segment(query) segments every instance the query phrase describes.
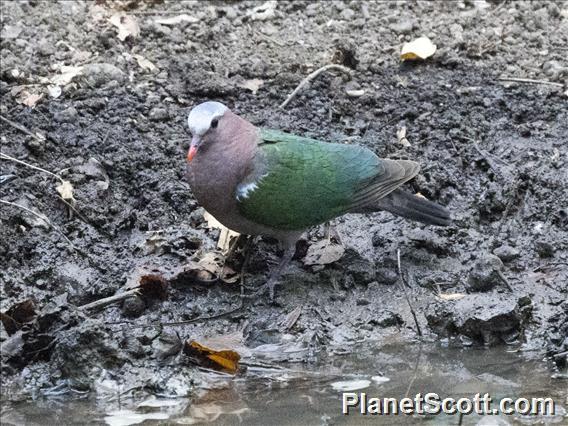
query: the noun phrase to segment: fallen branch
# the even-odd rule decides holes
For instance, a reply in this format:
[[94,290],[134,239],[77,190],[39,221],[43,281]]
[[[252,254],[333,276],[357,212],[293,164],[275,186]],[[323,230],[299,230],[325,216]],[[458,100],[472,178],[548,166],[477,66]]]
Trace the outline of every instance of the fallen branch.
[[548,85],[561,88],[565,86],[564,85],[560,83],[552,82],[544,80],[529,79],[525,78],[506,77],[505,77],[498,78],[499,81],[514,82],[529,84],[537,84]]
[[27,135],[32,137],[37,140],[43,143],[46,139],[44,135],[39,134],[35,134],[30,131],[23,126],[8,119],[0,115],[0,120],[1,120],[18,130]]
[[73,244],[65,234],[57,227],[44,215],[36,212],[26,207],[19,204],[0,199],[0,203],[6,204],[14,207],[19,208],[33,215],[43,221],[58,232],[67,242],[75,251],[79,251]]
[[309,82],[313,80],[317,77],[322,73],[329,70],[335,69],[343,72],[347,74],[351,74],[352,70],[349,68],[341,65],[335,64],[329,64],[318,69],[311,73],[305,78],[301,82],[279,107],[279,109],[285,108],[291,101]]
[[411,303],[407,293],[406,286],[409,286],[402,272],[401,263],[400,249],[397,249],[397,257],[398,273],[401,280],[403,284],[402,287],[405,298],[408,304],[416,326],[417,334],[421,337],[423,336],[415,311]]
[[95,301],[78,307],[79,310],[92,310],[102,308],[114,303],[121,301],[140,294],[140,288],[135,288],[112,296],[101,299]]

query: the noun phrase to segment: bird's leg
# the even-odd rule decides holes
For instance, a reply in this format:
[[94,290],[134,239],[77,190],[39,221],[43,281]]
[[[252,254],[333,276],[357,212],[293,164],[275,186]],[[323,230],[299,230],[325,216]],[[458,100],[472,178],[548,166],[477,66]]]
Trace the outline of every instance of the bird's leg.
[[295,253],[295,245],[294,245],[285,249],[283,256],[280,262],[271,272],[268,280],[266,284],[265,284],[269,292],[269,296],[271,303],[274,299],[274,289],[277,284],[280,277],[282,273],[289,264],[293,257]]
[[291,245],[286,247],[283,255],[278,265],[273,268],[270,272],[268,280],[255,292],[249,297],[255,297],[260,295],[268,291],[269,297],[271,302],[275,301],[274,300],[274,290],[282,273],[289,264],[295,253],[295,245]]

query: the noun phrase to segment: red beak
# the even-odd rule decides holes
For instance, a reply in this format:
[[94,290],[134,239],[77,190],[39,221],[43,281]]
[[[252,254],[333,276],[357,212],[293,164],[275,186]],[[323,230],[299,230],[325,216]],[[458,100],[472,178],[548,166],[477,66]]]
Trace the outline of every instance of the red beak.
[[195,135],[194,137],[193,135],[187,157],[188,162],[191,162],[197,153],[199,147],[202,141],[201,142],[201,137],[197,135]]
[[196,154],[198,150],[197,146],[191,146],[188,152],[187,158],[188,162],[191,162]]

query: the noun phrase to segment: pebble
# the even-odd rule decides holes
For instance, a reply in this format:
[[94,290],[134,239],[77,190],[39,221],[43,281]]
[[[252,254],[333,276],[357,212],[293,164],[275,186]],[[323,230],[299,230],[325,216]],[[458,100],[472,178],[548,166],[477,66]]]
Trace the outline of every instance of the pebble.
[[391,285],[396,283],[398,279],[398,274],[394,269],[390,268],[380,268],[376,270],[376,279],[382,284],[386,284]]
[[545,258],[554,256],[554,252],[555,252],[554,246],[550,243],[546,241],[538,240],[535,245],[535,248],[539,256]]
[[493,254],[497,256],[501,261],[506,262],[512,261],[520,256],[520,250],[505,244],[498,247],[493,250]]
[[122,309],[122,314],[127,317],[131,318],[140,316],[144,311],[146,307],[146,304],[143,299],[139,296],[133,296],[135,297],[130,297],[123,302]]
[[494,255],[487,255],[477,261],[469,275],[468,280],[469,288],[473,291],[481,292],[490,290],[502,282],[499,273],[504,266],[500,258]]
[[108,82],[115,81],[119,83],[125,79],[125,73],[114,65],[107,63],[95,63],[91,64],[88,64],[83,67],[83,75],[90,86],[97,87],[102,86]]
[[413,20],[407,19],[406,19],[399,22],[396,22],[389,25],[389,28],[393,31],[398,34],[407,34],[411,33],[413,29],[415,24]]
[[149,114],[149,119],[152,121],[166,121],[170,118],[168,112],[165,108],[157,107],[151,110]]
[[70,107],[62,111],[55,113],[53,118],[55,122],[62,123],[73,123],[77,120],[78,116],[78,112],[75,107]]

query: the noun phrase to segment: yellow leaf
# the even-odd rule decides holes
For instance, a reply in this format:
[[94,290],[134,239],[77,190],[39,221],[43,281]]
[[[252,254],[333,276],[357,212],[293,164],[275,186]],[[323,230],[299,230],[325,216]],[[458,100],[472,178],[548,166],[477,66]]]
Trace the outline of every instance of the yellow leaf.
[[218,350],[213,349],[194,341],[185,342],[184,353],[198,361],[204,362],[204,364],[219,370],[225,370],[233,374],[235,374],[238,370],[238,363],[240,359],[240,355],[236,351],[228,349]]
[[401,60],[412,60],[421,59],[423,60],[431,56],[436,52],[437,46],[432,43],[428,37],[423,36],[410,42],[405,44],[402,48],[400,58],[401,56]]
[[209,213],[205,211],[204,218],[207,223],[208,228],[213,229],[220,229],[221,231],[217,245],[217,247],[226,253],[229,249],[231,239],[240,235],[238,232],[231,230],[223,225]]

